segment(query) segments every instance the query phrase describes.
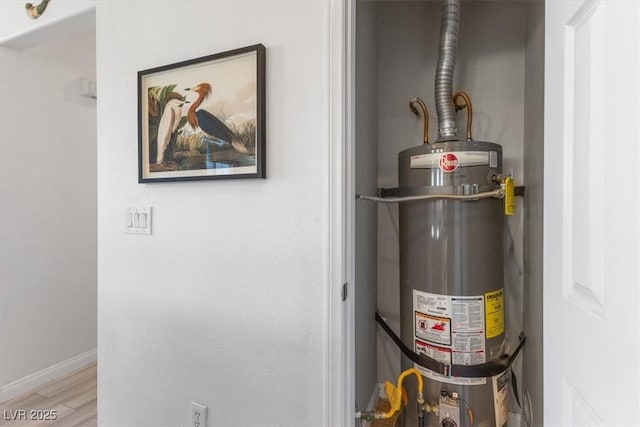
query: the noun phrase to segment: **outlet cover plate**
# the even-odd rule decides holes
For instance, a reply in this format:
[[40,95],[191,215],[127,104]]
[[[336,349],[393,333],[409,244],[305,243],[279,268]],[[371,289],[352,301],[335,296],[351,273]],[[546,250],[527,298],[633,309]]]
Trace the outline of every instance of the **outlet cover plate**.
[[192,416],[191,427],[207,427],[207,406],[195,402],[191,402],[191,409]]

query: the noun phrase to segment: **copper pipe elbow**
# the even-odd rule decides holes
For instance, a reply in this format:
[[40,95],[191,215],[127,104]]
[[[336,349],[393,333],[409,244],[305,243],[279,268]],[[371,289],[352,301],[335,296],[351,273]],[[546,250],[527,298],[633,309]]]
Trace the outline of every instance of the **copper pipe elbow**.
[[[423,144],[429,144],[429,113],[425,103],[420,97],[414,97],[409,102],[409,108],[418,118],[422,112],[423,122]],[[420,107],[421,113],[416,106],[416,104]]]
[[[456,93],[452,96],[456,112],[466,108],[467,110],[467,117],[466,140],[469,141],[473,141],[472,134],[472,130],[473,113],[472,104],[470,98],[466,92],[460,91]],[[457,101],[460,98],[462,98],[464,103],[463,105],[459,105]]]

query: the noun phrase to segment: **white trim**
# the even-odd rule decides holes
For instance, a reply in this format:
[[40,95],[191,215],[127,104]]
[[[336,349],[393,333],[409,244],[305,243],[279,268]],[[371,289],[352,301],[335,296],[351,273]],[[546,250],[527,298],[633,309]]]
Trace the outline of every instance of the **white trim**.
[[[328,142],[328,167],[327,171],[328,193],[327,213],[328,217],[328,270],[326,299],[327,303],[327,328],[325,332],[326,350],[324,382],[326,388],[325,425],[338,426],[355,426],[355,388],[354,384],[355,352],[353,340],[354,325],[353,270],[352,266],[353,200],[353,180],[352,151],[353,139],[351,133],[353,108],[351,108],[353,86],[351,73],[352,67],[352,20],[355,1],[345,0],[340,2],[328,1],[328,20],[326,93],[327,115],[325,122]],[[342,284],[349,283],[348,298],[346,302],[342,302]]]
[[344,57],[343,72],[345,97],[344,101],[345,131],[345,140],[343,146],[345,153],[345,163],[343,192],[342,196],[344,204],[344,226],[345,252],[342,259],[345,264],[345,274],[349,286],[346,306],[345,345],[344,349],[346,366],[345,367],[345,393],[344,398],[347,409],[345,416],[347,420],[346,425],[355,426],[355,362],[355,221],[355,70],[355,34],[356,4],[355,0],[345,0],[344,5]]
[[50,381],[60,378],[97,360],[97,349],[93,349],[89,351],[66,360],[37,372],[24,377],[6,385],[0,388],[0,402],[4,402],[12,398],[34,389]]

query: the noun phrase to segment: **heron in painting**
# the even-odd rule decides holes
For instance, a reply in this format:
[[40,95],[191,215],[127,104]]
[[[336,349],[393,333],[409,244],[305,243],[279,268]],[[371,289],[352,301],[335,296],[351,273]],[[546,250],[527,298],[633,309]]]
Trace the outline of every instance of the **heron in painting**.
[[185,102],[179,99],[170,99],[166,104],[160,121],[158,126],[157,143],[157,152],[156,163],[159,164],[163,162],[166,149],[169,145],[172,135],[176,131],[182,116],[182,107]]
[[241,153],[247,153],[248,151],[244,144],[226,124],[208,111],[203,109],[198,109],[202,103],[211,93],[211,86],[207,83],[202,83],[194,87],[184,89],[188,91],[193,91],[198,94],[198,98],[191,106],[188,111],[187,120],[191,127],[194,129],[200,128],[208,138],[220,140],[229,144],[237,151]]
[[43,0],[42,2],[37,5],[33,5],[32,3],[26,3],[25,6],[26,11],[28,16],[32,19],[36,19],[40,17],[44,12],[50,0]]

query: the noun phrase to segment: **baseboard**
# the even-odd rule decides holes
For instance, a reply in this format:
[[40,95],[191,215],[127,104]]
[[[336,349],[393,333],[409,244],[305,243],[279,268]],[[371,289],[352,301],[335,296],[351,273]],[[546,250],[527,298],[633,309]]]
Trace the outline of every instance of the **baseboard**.
[[52,380],[55,380],[96,361],[97,359],[97,348],[89,351],[56,364],[37,372],[17,380],[4,386],[0,387],[0,402],[4,402],[12,398],[34,389]]

